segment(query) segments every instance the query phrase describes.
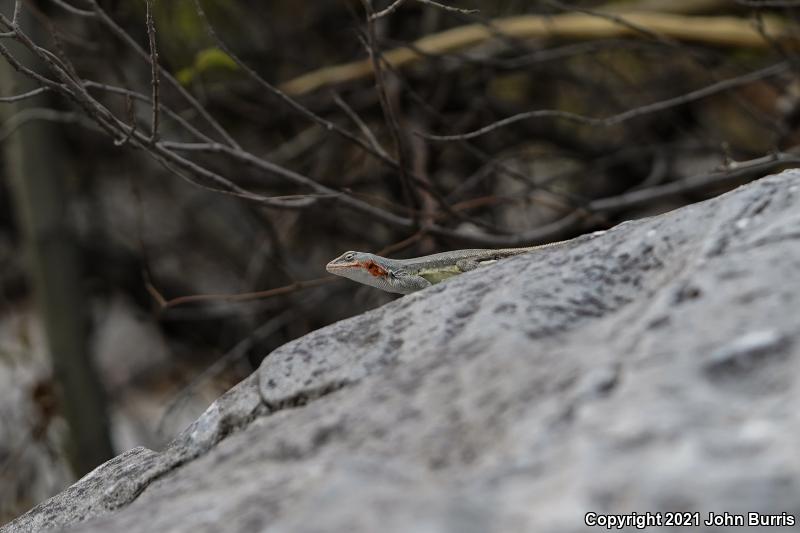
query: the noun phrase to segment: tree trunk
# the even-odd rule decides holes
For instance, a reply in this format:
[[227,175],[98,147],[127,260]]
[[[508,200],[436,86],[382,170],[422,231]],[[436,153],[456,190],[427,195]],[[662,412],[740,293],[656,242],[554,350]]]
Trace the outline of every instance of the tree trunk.
[[[23,122],[2,144],[5,166],[11,185],[13,202],[26,247],[27,271],[44,327],[55,377],[60,389],[60,405],[70,428],[70,448],[68,454],[76,474],[82,475],[112,456],[105,396],[93,365],[88,343],[88,306],[83,291],[80,250],[69,213],[65,182],[69,161],[65,159],[57,127],[51,122],[33,120]],[[36,87],[26,78],[15,72],[4,60],[0,60],[0,89],[3,95],[19,94]],[[0,117],[8,118],[44,103],[46,95],[12,104],[0,104]],[[6,39],[3,44],[27,64],[31,64],[26,52]],[[29,17],[22,17],[22,25],[38,42],[36,23]],[[10,14],[13,8],[13,1],[0,0],[3,13]]]

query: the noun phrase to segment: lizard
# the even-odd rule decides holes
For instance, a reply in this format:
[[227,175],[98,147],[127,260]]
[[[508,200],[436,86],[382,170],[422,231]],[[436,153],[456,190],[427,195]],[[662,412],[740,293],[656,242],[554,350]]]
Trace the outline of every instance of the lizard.
[[531,247],[496,249],[468,249],[451,251],[407,259],[391,259],[367,252],[348,251],[326,264],[326,270],[330,273],[392,293],[409,294],[430,286],[462,273],[470,271],[482,266],[494,263],[498,260],[547,248],[562,246],[570,241],[561,241]]

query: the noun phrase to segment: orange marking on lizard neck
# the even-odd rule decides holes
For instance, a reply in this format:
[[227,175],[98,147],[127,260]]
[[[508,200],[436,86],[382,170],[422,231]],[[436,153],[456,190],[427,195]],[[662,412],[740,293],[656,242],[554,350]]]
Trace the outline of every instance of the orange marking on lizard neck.
[[368,271],[372,276],[377,277],[386,277],[389,272],[376,262],[372,260],[368,260],[360,263],[362,268]]

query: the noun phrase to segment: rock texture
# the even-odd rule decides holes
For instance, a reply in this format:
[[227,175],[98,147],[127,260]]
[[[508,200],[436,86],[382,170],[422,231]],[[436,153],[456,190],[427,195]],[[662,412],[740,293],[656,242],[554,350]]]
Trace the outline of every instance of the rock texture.
[[75,479],[71,472],[68,458],[60,451],[65,449],[67,434],[66,427],[55,414],[56,402],[44,337],[36,313],[27,305],[9,306],[0,295],[0,524],[5,524],[37,503],[56,494]]
[[3,532],[39,532],[62,526],[67,531],[108,532],[328,532],[452,532],[585,531],[584,514],[674,511],[791,513],[800,520],[800,172],[789,170],[711,200],[653,218],[623,224],[594,239],[580,239],[568,247],[505,260],[315,332],[273,351],[256,373],[226,394],[162,453],[138,448],[105,464],[72,487],[3,528]]

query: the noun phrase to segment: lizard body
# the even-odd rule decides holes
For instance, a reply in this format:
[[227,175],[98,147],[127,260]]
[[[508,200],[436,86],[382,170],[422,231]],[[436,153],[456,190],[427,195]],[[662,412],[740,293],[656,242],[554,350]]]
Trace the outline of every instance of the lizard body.
[[450,251],[408,259],[391,259],[365,252],[348,251],[327,264],[326,271],[392,293],[408,294],[440,282],[457,275],[497,261],[497,260],[546,248],[560,246],[570,241],[562,241],[531,247],[499,249],[470,249]]

